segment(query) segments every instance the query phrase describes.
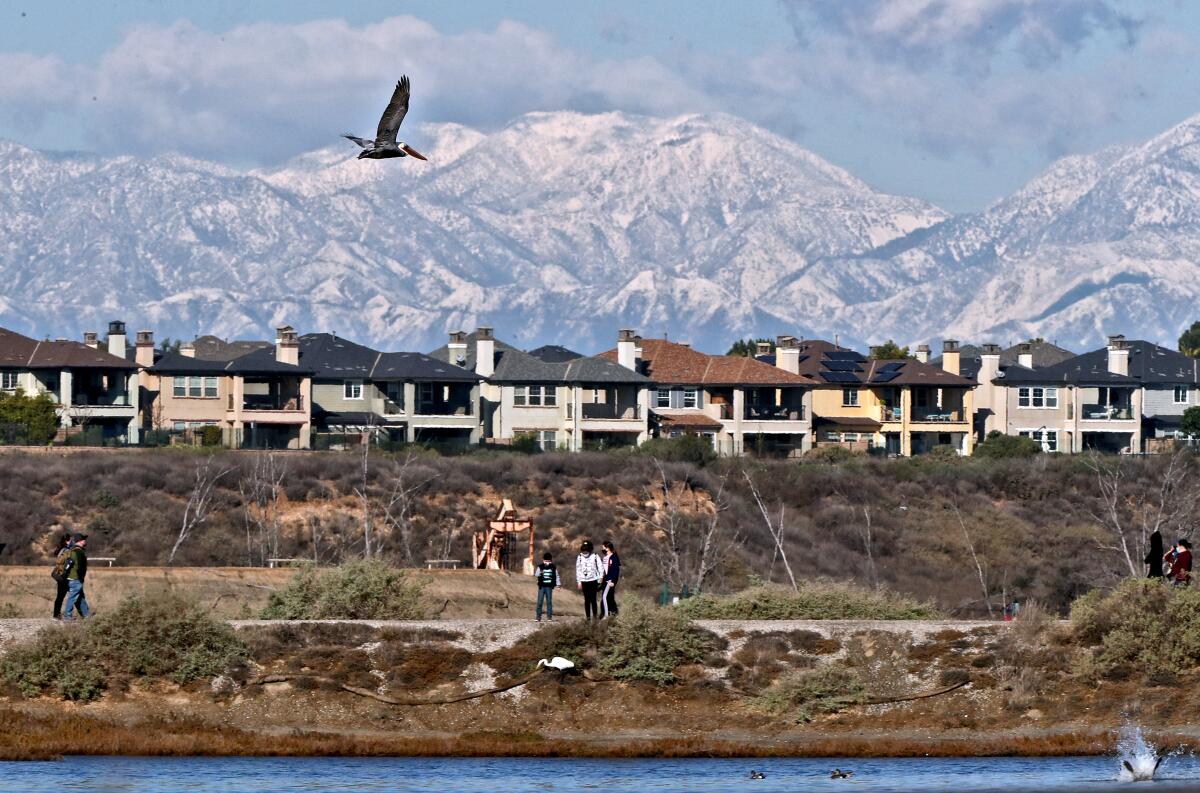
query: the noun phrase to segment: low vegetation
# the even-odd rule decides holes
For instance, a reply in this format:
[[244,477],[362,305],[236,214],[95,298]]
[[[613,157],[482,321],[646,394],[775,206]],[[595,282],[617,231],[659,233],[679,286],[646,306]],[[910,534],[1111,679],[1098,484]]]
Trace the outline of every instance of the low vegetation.
[[1080,598],[1071,609],[1071,621],[1075,640],[1088,651],[1080,664],[1082,672],[1112,679],[1123,679],[1132,675],[1156,675],[1180,673],[1200,666],[1200,589],[1192,588],[1177,589],[1158,579],[1128,579],[1111,591],[1096,590]]
[[420,584],[410,579],[404,572],[380,560],[346,562],[334,568],[320,569],[310,566],[302,567],[284,589],[272,594],[260,616],[264,619],[286,619],[397,620],[422,619],[426,616]]
[[802,582],[797,590],[778,585],[761,585],[723,596],[703,594],[682,602],[678,607],[692,619],[767,620],[810,620],[843,619],[895,620],[934,619],[941,616],[936,608],[887,591],[871,590],[851,584],[820,580]]
[[171,595],[150,599],[132,596],[112,611],[79,625],[64,625],[43,630],[32,639],[9,648],[0,662],[0,669],[6,682],[28,697],[51,694],[72,700],[86,701],[97,698],[115,677],[157,677],[183,684],[230,670],[246,660],[248,649],[227,624],[213,619],[193,604]]
[[641,600],[631,599],[626,602],[619,617],[609,626],[599,661],[599,667],[619,680],[652,682],[662,685],[674,682],[676,669],[681,665],[700,662],[715,647],[715,637],[697,628],[683,611],[672,608],[656,608]]
[[866,695],[866,688],[853,670],[831,666],[823,666],[812,669],[793,671],[782,676],[751,701],[753,706],[772,715],[781,716],[798,723],[811,721],[815,716],[837,712],[863,701]]

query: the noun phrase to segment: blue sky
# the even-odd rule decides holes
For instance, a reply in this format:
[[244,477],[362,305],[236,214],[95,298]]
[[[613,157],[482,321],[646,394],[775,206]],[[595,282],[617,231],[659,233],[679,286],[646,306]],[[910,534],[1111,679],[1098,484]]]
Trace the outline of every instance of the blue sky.
[[1200,3],[1102,0],[812,0],[563,3],[538,1],[381,2],[106,0],[48,5],[12,0],[0,7],[0,136],[40,148],[140,154],[174,151],[240,165],[272,164],[331,142],[341,130],[371,130],[392,79],[407,71],[415,83],[410,138],[416,145],[420,123],[451,121],[490,130],[529,110],[625,111],[657,115],[717,111],[739,114],[805,146],[885,191],[922,197],[954,211],[975,210],[1019,187],[1057,157],[1145,139],[1200,111]]

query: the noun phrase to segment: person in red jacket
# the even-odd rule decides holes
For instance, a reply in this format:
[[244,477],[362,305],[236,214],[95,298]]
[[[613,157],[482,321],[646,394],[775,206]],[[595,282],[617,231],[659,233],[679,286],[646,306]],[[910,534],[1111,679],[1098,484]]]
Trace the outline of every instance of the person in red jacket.
[[1192,566],[1192,554],[1190,550],[1190,542],[1185,539],[1180,539],[1171,550],[1163,557],[1168,570],[1167,577],[1175,587],[1189,586]]

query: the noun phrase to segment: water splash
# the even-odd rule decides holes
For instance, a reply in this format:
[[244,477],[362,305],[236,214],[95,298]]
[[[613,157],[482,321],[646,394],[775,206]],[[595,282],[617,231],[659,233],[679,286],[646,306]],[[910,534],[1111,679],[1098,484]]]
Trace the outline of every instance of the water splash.
[[1117,742],[1118,758],[1121,762],[1120,779],[1124,781],[1152,781],[1163,759],[1154,747],[1145,737],[1140,726],[1126,725],[1121,731]]

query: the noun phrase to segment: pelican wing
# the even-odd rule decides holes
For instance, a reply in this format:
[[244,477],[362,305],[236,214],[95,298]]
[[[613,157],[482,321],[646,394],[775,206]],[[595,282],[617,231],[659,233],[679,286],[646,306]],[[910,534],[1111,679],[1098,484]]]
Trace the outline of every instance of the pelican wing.
[[397,84],[391,99],[380,119],[375,140],[377,145],[389,143],[395,143],[398,130],[408,110],[410,94],[410,86],[409,79],[405,74]]
[[370,148],[374,148],[374,141],[361,138],[347,133],[341,136],[348,139],[365,149]]

